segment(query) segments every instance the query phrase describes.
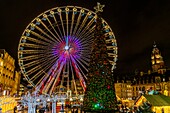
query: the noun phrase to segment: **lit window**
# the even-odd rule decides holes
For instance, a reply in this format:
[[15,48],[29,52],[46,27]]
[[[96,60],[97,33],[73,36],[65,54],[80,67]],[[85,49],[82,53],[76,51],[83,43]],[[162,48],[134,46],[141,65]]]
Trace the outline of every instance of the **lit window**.
[[0,66],[3,66],[3,61],[0,61]]

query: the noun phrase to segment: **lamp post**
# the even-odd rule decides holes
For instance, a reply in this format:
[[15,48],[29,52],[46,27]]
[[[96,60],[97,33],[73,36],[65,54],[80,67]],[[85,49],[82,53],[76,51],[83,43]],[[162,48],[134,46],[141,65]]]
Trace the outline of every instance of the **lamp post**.
[[67,96],[65,95],[60,95],[58,99],[61,101],[61,110],[59,111],[64,111],[64,103],[66,99]]
[[64,110],[63,106],[66,98],[67,98],[67,95],[61,95],[57,96],[59,95],[54,95],[54,94],[50,96],[51,95],[47,94],[37,96],[37,89],[35,92],[34,91],[32,96],[30,92],[22,97],[20,102],[25,106],[27,105],[28,107],[28,113],[36,113],[36,106],[42,104],[43,104],[43,107],[46,107],[47,103],[48,102],[52,102],[52,113],[56,113],[56,102],[59,101],[61,102],[62,106],[61,105],[61,110],[59,111],[63,111]]
[[32,103],[33,105],[33,100],[31,95],[29,91],[28,94],[23,96],[21,99],[21,103],[25,106],[27,105],[28,107],[28,111],[29,113],[33,113],[32,105],[33,107]]
[[40,96],[37,96],[37,91],[35,91],[33,96],[32,94],[31,96],[31,93],[29,91],[28,94],[23,96],[21,99],[21,102],[25,107],[27,104],[28,108],[28,113],[36,113],[36,106],[41,104],[41,102],[36,100],[44,100],[44,97]]
[[56,103],[58,99],[58,96],[56,95],[52,95],[52,99],[51,97],[52,101],[52,113],[56,113]]

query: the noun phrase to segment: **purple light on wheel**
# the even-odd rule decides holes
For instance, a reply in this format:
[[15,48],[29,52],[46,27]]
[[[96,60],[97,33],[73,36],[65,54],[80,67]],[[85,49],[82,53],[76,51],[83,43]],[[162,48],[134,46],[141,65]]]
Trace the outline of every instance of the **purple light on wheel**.
[[65,59],[69,59],[71,56],[75,58],[80,58],[81,50],[81,43],[77,37],[76,37],[68,36],[70,37],[66,37],[63,41],[58,43],[54,46],[52,50],[53,50],[53,55],[56,55],[60,57],[58,58]]

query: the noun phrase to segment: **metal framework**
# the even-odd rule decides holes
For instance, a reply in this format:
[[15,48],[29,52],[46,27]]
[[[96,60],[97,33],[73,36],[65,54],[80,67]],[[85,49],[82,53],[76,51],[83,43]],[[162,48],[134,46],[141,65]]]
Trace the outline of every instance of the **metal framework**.
[[65,101],[65,100],[67,97],[67,95],[59,95],[61,96],[55,95],[50,95],[52,96],[48,95],[38,95],[37,97],[37,91],[35,91],[33,95],[29,92],[28,93],[28,94],[21,97],[21,101],[19,102],[23,103],[21,104],[28,107],[28,113],[36,113],[36,106],[44,105],[41,107],[46,107],[46,106],[48,102],[52,102],[52,113],[56,113],[56,103],[57,101],[62,103],[63,105]]
[[[46,93],[52,94],[54,92],[62,92],[65,90],[71,90],[77,94],[78,94],[78,89],[75,81],[79,81],[83,90],[85,91],[86,87],[87,74],[90,58],[91,49],[93,40],[93,35],[95,28],[96,13],[87,9],[81,7],[73,6],[64,6],[62,7],[56,7],[48,10],[39,15],[34,19],[31,22],[26,28],[21,36],[18,48],[18,58],[20,68],[25,77],[29,82],[33,86],[39,88],[41,92]],[[113,65],[112,70],[114,69],[116,64],[117,58],[117,45],[115,37],[110,27],[104,19],[103,21],[103,25],[105,33],[108,53],[110,63]],[[56,89],[56,87],[57,86],[60,88]]]

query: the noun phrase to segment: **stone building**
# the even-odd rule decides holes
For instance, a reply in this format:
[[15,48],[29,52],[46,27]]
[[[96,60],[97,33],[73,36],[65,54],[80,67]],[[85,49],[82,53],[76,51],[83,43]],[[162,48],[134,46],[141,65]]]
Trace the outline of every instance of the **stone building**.
[[0,91],[2,96],[2,94],[5,95],[13,95],[15,92],[16,94],[19,87],[20,82],[20,78],[21,74],[19,72],[15,71],[15,62],[14,58],[11,57],[4,49],[0,49]]
[[122,99],[123,100],[129,100],[129,104],[130,102],[134,102],[130,100],[134,100],[134,101],[143,94],[147,94],[149,90],[155,90],[164,95],[169,96],[170,96],[170,70],[166,68],[161,53],[157,47],[155,43],[154,42],[153,49],[151,55],[151,69],[146,72],[135,72],[135,75],[125,76],[121,78],[119,77],[118,76],[117,83],[115,83],[115,87],[116,95]]

